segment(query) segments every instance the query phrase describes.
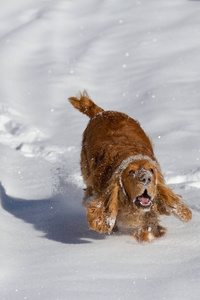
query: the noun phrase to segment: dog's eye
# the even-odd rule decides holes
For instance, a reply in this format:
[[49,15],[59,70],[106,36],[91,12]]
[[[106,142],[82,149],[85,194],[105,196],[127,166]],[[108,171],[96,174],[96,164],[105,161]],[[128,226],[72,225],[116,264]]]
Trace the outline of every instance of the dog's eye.
[[151,168],[149,171],[153,174],[154,172],[155,171]]
[[131,170],[130,170],[128,174],[129,175],[131,176],[135,174],[135,171]]

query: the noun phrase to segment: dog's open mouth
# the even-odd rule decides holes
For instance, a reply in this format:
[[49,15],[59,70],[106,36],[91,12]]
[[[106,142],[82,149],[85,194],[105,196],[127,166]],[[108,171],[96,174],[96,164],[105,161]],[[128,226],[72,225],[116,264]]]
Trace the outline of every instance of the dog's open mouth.
[[142,195],[137,197],[135,201],[135,204],[140,207],[145,208],[147,208],[151,207],[153,203],[147,192],[147,191],[146,189]]

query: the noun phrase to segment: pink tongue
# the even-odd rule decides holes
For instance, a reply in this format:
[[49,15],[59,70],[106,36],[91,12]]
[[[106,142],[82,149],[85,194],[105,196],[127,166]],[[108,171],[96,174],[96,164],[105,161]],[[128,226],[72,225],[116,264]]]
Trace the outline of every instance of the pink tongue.
[[149,198],[143,197],[139,197],[139,200],[142,205],[148,205],[149,203]]

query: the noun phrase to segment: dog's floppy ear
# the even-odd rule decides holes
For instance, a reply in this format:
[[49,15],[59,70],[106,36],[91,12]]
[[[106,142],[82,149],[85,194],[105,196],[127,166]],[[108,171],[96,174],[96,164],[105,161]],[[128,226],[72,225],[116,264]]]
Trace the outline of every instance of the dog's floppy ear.
[[87,204],[88,209],[87,210],[87,219],[89,224],[89,228],[97,231],[103,233],[107,232],[111,232],[115,224],[116,218],[118,211],[118,198],[119,184],[115,183],[108,188],[108,192],[104,195],[98,199],[94,199],[91,203]]
[[169,188],[163,183],[158,183],[157,187],[158,191],[156,202],[157,202],[157,208],[160,214],[168,214],[168,215],[172,213],[181,220],[185,222],[186,222],[190,221],[192,217],[192,213],[190,210],[181,198],[182,198],[180,195],[174,194],[172,190]]

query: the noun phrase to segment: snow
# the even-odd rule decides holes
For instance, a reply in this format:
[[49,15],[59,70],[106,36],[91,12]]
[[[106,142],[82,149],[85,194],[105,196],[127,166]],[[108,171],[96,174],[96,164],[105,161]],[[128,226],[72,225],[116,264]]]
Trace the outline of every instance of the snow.
[[136,160],[144,160],[142,159],[148,160],[151,164],[155,165],[155,161],[154,161],[148,156],[139,154],[139,155],[132,156],[128,157],[124,160],[122,160],[121,164],[119,166],[116,170],[115,173],[122,173],[122,171],[126,169],[129,165],[132,162]]
[[[0,249],[0,300],[26,300],[105,299],[126,300],[130,299],[199,300],[200,254],[200,138],[199,114],[200,74],[199,70],[200,54],[200,2],[185,0],[129,0],[125,1],[77,0],[19,0],[15,2],[8,0],[1,3],[0,50],[1,67],[0,72],[0,175],[1,187],[0,226],[1,230]],[[149,244],[139,244],[128,235],[107,235],[88,230],[85,210],[81,205],[84,187],[79,168],[81,137],[88,119],[73,108],[66,99],[82,90],[87,90],[91,98],[103,109],[121,111],[138,120],[153,141],[155,152],[169,186],[185,198],[193,213],[193,220],[186,224],[173,217],[162,217],[162,225],[169,229],[164,237]]]

